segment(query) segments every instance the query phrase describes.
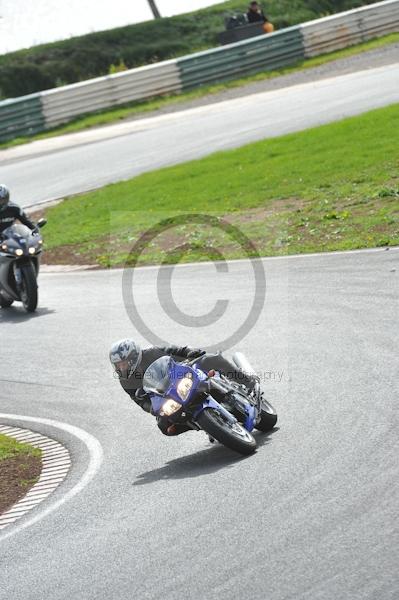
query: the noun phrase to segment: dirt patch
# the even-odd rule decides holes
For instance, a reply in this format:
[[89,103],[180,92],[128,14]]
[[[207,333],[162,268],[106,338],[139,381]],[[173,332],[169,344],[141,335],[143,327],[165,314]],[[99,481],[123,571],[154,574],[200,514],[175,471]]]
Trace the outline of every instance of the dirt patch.
[[41,259],[41,263],[45,265],[78,265],[85,266],[90,265],[94,268],[98,268],[101,266],[96,263],[95,255],[91,252],[86,252],[83,250],[81,245],[66,245],[50,249],[46,249],[45,246]]
[[[222,220],[236,227],[251,241],[253,247],[262,257],[285,253],[296,253],[389,245],[396,245],[398,236],[397,207],[397,185],[395,181],[390,188],[384,188],[380,193],[366,198],[336,197],[332,194],[327,198],[312,200],[295,197],[270,199],[260,206],[236,210],[219,216]],[[71,265],[94,269],[132,265],[138,257],[138,265],[159,264],[165,260],[171,263],[182,261],[179,249],[183,244],[193,250],[187,252],[186,260],[191,262],[201,260],[216,260],[221,253],[225,258],[242,258],[245,254],[239,242],[234,242],[229,233],[220,228],[186,223],[162,232],[154,238],[149,234],[142,256],[136,257],[132,254],[135,244],[144,231],[126,222],[126,230],[77,244],[66,245],[44,250],[42,263],[49,265]]]
[[40,475],[42,466],[41,458],[24,455],[4,459],[0,461],[0,515],[5,512],[15,503],[23,497],[36,482]]
[[[132,233],[121,232],[116,235],[112,234],[100,237],[87,243],[64,245],[48,249],[44,247],[41,263],[45,265],[80,265],[94,269],[108,266],[107,255],[111,260],[114,255],[124,256],[124,260],[119,260],[114,266],[119,266],[129,257],[136,242],[144,232],[140,231],[132,238]],[[306,205],[306,201],[297,198],[277,199],[267,202],[264,206],[245,209],[245,211],[235,211],[228,214],[220,215],[221,219],[238,227],[262,221],[268,222],[271,217],[294,209],[301,209]],[[158,253],[155,260],[149,262],[158,263],[161,255],[172,251],[183,243],[192,240],[190,233],[191,227],[182,227],[164,231],[161,236],[157,237],[153,240],[149,237],[148,242]],[[45,211],[39,211],[32,214],[34,220],[45,216]],[[206,239],[201,239],[201,244],[205,243]],[[213,235],[213,242],[217,241]]]

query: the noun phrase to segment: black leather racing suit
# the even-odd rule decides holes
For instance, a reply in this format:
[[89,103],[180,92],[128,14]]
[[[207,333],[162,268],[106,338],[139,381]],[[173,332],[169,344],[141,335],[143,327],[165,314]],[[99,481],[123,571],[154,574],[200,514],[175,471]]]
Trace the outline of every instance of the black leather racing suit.
[[[167,347],[151,347],[142,351],[142,358],[139,365],[131,376],[127,379],[120,378],[121,385],[125,391],[144,411],[151,412],[151,403],[150,396],[146,394],[142,387],[143,377],[146,370],[154,361],[166,355],[172,356],[178,362],[187,359],[190,353],[197,352],[197,350],[186,346],[183,347],[173,346]],[[220,354],[208,354],[199,359],[199,363],[204,370],[207,371],[214,369],[222,373],[231,379],[243,384],[252,389],[254,385],[254,380],[246,375],[234,365]],[[166,420],[158,418],[158,425],[163,434],[167,434],[166,430],[167,426]],[[183,426],[177,433],[181,433],[189,428]]]
[[29,229],[34,230],[36,227],[32,221],[28,218],[26,214],[22,208],[15,204],[10,202],[4,207],[0,209],[0,235],[18,219],[22,224],[27,226]]
[[268,19],[262,9],[259,13],[258,11],[248,10],[247,15],[248,23],[252,24],[255,23],[264,23],[268,21]]

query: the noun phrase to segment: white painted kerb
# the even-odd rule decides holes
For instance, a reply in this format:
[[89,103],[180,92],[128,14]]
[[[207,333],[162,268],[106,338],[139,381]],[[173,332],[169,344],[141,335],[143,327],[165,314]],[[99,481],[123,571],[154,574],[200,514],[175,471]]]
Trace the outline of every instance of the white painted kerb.
[[71,461],[69,451],[58,442],[30,430],[13,427],[6,425],[0,425],[0,434],[10,437],[19,442],[26,443],[34,447],[42,450],[42,470],[39,478],[26,495],[0,516],[0,531],[19,519],[39,504],[53,492],[65,478],[71,465]]

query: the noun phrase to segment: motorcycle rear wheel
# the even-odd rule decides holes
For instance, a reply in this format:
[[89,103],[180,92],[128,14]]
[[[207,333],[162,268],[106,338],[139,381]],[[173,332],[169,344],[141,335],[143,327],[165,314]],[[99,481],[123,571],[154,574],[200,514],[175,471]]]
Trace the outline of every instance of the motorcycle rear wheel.
[[21,300],[26,311],[29,312],[33,312],[36,310],[38,302],[38,293],[36,273],[34,268],[32,264],[25,264],[21,269],[22,278],[21,291]]
[[259,430],[264,432],[269,431],[276,425],[277,421],[277,414],[275,410],[271,404],[266,400],[262,398],[261,407],[261,417],[259,423],[255,427]]
[[216,410],[212,408],[205,408],[197,419],[198,425],[209,435],[227,447],[241,454],[246,455],[252,454],[256,449],[256,441],[250,432],[248,431],[238,422],[233,424],[228,421]]

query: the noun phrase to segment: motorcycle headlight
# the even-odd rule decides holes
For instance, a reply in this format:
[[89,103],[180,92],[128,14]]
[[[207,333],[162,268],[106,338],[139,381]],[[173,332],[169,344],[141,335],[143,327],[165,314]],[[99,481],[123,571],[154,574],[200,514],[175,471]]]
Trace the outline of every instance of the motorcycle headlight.
[[18,247],[15,251],[15,254],[18,256],[22,256],[23,254],[23,250],[19,248]]
[[174,400],[172,399],[168,399],[162,406],[160,413],[161,416],[170,416],[176,412],[180,409],[182,405]]
[[7,243],[6,245],[4,242],[1,246],[1,248],[3,251],[7,251],[8,249]]
[[29,254],[33,254],[31,255],[35,254],[36,250],[36,248],[34,247],[29,247]]
[[193,385],[193,381],[191,377],[187,375],[181,379],[177,386],[177,391],[181,399],[184,401],[186,400],[190,392]]

